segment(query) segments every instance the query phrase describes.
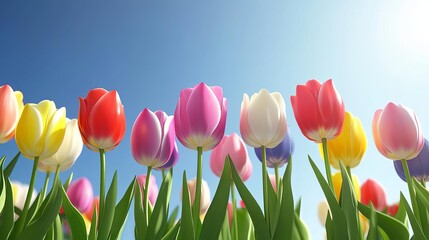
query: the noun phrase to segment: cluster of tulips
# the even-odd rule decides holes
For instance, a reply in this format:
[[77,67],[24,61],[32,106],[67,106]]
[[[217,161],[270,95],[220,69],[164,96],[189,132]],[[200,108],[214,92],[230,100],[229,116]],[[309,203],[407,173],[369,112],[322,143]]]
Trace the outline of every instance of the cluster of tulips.
[[[99,88],[90,90],[85,98],[79,98],[80,105],[77,119],[67,119],[65,108],[57,109],[54,102],[45,100],[37,104],[29,103],[23,105],[23,94],[6,85],[0,87],[0,144],[15,138],[19,153],[3,168],[6,157],[0,159],[0,239],[115,239],[120,238],[132,201],[134,205],[135,239],[310,239],[310,233],[300,217],[301,200],[294,202],[291,183],[293,142],[287,125],[284,100],[280,93],[263,89],[250,97],[244,94],[240,115],[240,134],[225,135],[227,112],[227,102],[220,87],[201,84],[182,90],[173,117],[160,110],[153,112],[146,108],[137,116],[131,131],[131,151],[136,162],[147,167],[147,173],[133,178],[121,199],[117,202],[117,176],[116,171],[107,190],[105,176],[106,152],[114,149],[122,140],[126,130],[125,112],[118,93]],[[296,94],[290,98],[296,120],[303,135],[318,145],[325,164],[325,177],[309,156],[309,161],[326,198],[319,206],[319,217],[326,230],[326,239],[429,239],[429,194],[424,183],[429,177],[429,144],[423,137],[417,116],[407,107],[389,102],[385,108],[376,111],[373,120],[372,131],[375,144],[380,153],[394,162],[395,171],[408,184],[410,205],[401,192],[399,203],[388,205],[383,188],[375,180],[369,179],[362,186],[350,170],[360,164],[367,147],[367,139],[360,120],[345,110],[343,102],[331,79],[321,84],[318,80],[310,80],[304,85],[297,85]],[[59,178],[60,172],[69,169],[80,155],[84,145],[100,155],[100,177],[99,196],[94,196],[91,183],[84,177],[72,182],[72,174],[63,184]],[[176,137],[181,144],[197,153],[197,177],[189,181],[183,171],[180,216],[178,207],[171,211],[169,204],[174,166],[178,163],[179,155]],[[245,144],[253,148],[257,157],[261,161],[263,202],[260,207],[244,183],[254,171]],[[20,184],[9,179],[20,154],[34,161],[29,185]],[[210,168],[220,179],[212,200],[208,184],[202,179],[203,152],[211,150]],[[33,188],[38,170],[46,173],[45,183],[39,194]],[[162,179],[159,189],[151,170],[162,171]],[[236,190],[241,197],[240,208],[237,207]],[[48,192],[51,172],[54,176],[52,187]],[[284,174],[280,176],[279,169],[287,164]],[[273,168],[275,175],[269,175],[266,168]],[[340,171],[332,175],[331,167]],[[410,237],[409,224],[414,235]]]

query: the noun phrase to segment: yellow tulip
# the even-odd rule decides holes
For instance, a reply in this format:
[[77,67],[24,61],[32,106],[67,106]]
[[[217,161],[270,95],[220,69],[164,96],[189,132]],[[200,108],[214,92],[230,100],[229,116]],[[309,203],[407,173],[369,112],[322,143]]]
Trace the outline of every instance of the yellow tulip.
[[[366,150],[367,146],[367,141],[365,133],[362,125],[360,120],[352,115],[350,112],[346,112],[343,125],[343,129],[340,135],[334,139],[327,142],[328,154],[330,165],[336,169],[340,169],[339,161],[341,161],[345,167],[355,168],[361,161]],[[323,159],[323,148],[322,144],[319,144],[320,153]]]
[[[343,179],[342,180],[341,172],[338,172],[334,174],[333,173],[332,177],[335,193],[337,200],[339,200],[341,188]],[[360,184],[357,176],[352,174],[353,186],[356,197],[359,202],[361,198]]]
[[51,156],[56,153],[60,146],[64,137],[66,124],[66,109],[64,108],[57,109],[53,101],[44,100],[37,104],[27,104],[25,105],[20,119],[17,125],[15,136],[18,147],[23,155],[28,158],[33,159],[36,157],[46,158]]

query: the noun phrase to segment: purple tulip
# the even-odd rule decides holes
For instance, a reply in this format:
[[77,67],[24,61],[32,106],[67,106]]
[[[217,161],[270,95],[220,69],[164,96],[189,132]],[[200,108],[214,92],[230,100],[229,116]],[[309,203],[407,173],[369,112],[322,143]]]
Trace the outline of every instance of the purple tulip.
[[[429,144],[427,139],[424,139],[424,145],[422,149],[418,155],[414,158],[406,161],[407,164],[410,172],[410,175],[420,181],[425,181],[425,182],[429,181]],[[394,161],[394,166],[397,173],[400,178],[404,181],[406,181],[406,179],[402,165],[401,160],[398,160]]]
[[131,146],[134,159],[140,164],[146,166],[157,168],[161,167],[167,163],[171,156],[175,147],[175,130],[173,116],[167,116],[167,114],[161,111],[152,112],[146,108],[138,116],[133,126],[131,134]]
[[[277,167],[281,167],[286,163],[287,163],[294,149],[294,145],[290,135],[290,133],[289,128],[286,133],[284,138],[280,144],[273,148],[268,148],[266,149],[266,153],[267,167],[274,168],[277,164]],[[262,149],[260,148],[255,148],[255,152],[259,160],[262,161]]]
[[93,191],[91,183],[87,178],[83,177],[71,183],[67,190],[67,194],[69,198],[71,203],[82,213],[84,213],[88,211],[92,207],[93,199]]
[[208,86],[203,82],[191,88],[182,89],[175,111],[175,119],[174,117],[177,139],[186,147],[195,150],[199,147],[202,147],[203,151],[211,150],[219,143],[224,135],[227,111],[227,102],[223,95],[222,88],[217,86]]

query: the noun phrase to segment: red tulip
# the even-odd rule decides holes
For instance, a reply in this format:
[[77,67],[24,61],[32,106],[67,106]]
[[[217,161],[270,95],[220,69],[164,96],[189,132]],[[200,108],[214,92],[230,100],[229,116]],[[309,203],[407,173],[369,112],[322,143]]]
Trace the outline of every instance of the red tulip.
[[303,135],[310,140],[318,143],[322,142],[322,139],[331,140],[338,136],[341,132],[344,119],[345,111],[344,103],[340,95],[335,88],[331,79],[322,84],[316,80],[310,80],[304,85],[298,85],[296,88],[296,96],[291,96],[291,101],[295,117],[298,124]]
[[397,212],[399,207],[399,203],[394,203],[396,204],[389,205],[387,208],[387,214],[389,214],[391,216],[395,216]]
[[90,90],[85,98],[79,98],[80,102],[78,117],[79,128],[85,145],[90,149],[97,152],[101,149],[108,151],[116,147],[122,139],[125,133],[126,123],[124,109],[117,91],[111,91],[109,92],[101,88],[95,88],[97,89]]
[[361,185],[361,203],[366,204],[364,205],[369,205],[370,201],[373,204],[375,209],[379,211],[383,211],[386,208],[387,204],[386,199],[386,195],[384,189],[377,181],[370,179],[369,178],[366,182]]

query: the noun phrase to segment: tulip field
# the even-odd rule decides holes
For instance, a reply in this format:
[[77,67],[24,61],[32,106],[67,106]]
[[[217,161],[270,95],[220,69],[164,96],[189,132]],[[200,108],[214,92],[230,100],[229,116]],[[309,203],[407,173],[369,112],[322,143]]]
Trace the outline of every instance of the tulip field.
[[[240,112],[239,133],[225,134],[228,105],[221,86],[209,86],[202,82],[192,87],[181,90],[173,116],[161,110],[154,111],[144,108],[137,117],[131,129],[130,150],[135,161],[146,168],[146,174],[135,176],[122,196],[118,196],[118,177],[116,171],[111,180],[106,180],[106,155],[124,141],[126,113],[118,92],[97,88],[90,90],[85,98],[80,97],[77,119],[67,119],[65,107],[58,109],[53,101],[45,100],[38,103],[24,103],[23,94],[7,85],[0,86],[0,144],[15,140],[19,153],[15,156],[5,156],[0,159],[0,239],[120,239],[126,221],[133,223],[135,239],[185,239],[260,239],[311,239],[310,230],[300,214],[305,205],[293,194],[291,177],[294,164],[303,164],[293,160],[294,144],[286,118],[285,106],[289,102],[279,92],[270,92],[265,89],[251,95],[244,94]],[[324,164],[323,170],[318,168],[310,155],[307,160],[325,198],[318,206],[320,223],[324,226],[326,239],[411,239],[420,240],[429,239],[429,192],[425,185],[429,175],[429,143],[423,136],[418,116],[411,109],[403,105],[390,102],[382,109],[374,111],[371,134],[367,136],[359,118],[346,110],[343,100],[332,81],[309,80],[305,84],[296,86],[296,94],[290,97],[293,113],[302,134],[317,145]],[[369,179],[361,185],[352,170],[360,163],[367,148],[369,138],[381,155],[394,161],[394,168],[409,190],[401,194],[399,203],[388,204],[383,187],[375,180]],[[94,192],[90,181],[85,177],[73,179],[72,174],[65,182],[60,179],[61,172],[71,168],[80,155],[84,146],[93,151],[94,157],[99,159],[100,192]],[[180,157],[179,144],[195,152],[195,162],[187,161],[196,165],[196,178],[190,178],[187,173],[174,171]],[[33,161],[33,168],[27,184],[19,183],[10,178],[13,171],[19,171],[15,166],[23,157]],[[261,204],[245,183],[254,171],[262,172],[260,193],[263,197]],[[210,150],[209,168],[219,179],[217,186],[210,186],[204,179],[202,153]],[[181,185],[181,206],[171,206],[170,202],[173,180]],[[35,189],[35,177],[42,174],[46,176],[43,188]],[[161,172],[162,180],[158,187],[153,174],[155,170]],[[256,164],[250,160],[249,155],[255,155],[261,162]],[[273,169],[275,174],[268,174],[267,168]],[[249,153],[247,147],[252,147],[254,152]],[[127,218],[132,210],[134,218]]]

